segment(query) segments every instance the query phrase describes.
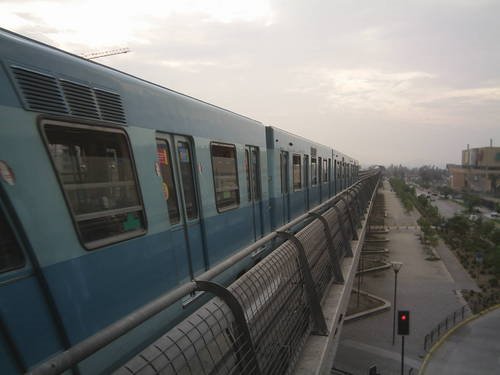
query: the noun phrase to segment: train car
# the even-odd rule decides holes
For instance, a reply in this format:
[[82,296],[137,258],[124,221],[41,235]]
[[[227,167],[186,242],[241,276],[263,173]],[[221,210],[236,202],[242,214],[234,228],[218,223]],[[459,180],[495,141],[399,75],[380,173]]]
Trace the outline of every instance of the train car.
[[271,207],[271,224],[273,229],[288,222],[311,208],[335,195],[335,179],[333,169],[332,148],[322,145],[272,126],[267,127],[268,166],[271,176],[269,188]]
[[[264,207],[268,207],[266,147],[265,128],[261,123],[10,33],[3,31],[0,35],[0,54],[3,66],[0,72],[0,134],[2,262],[0,269],[0,316],[3,335],[1,345],[8,348],[13,355],[0,357],[0,369],[23,371],[52,354],[78,342],[176,286],[193,278],[269,231],[270,223]],[[153,337],[178,315],[187,313],[188,297],[184,303],[130,337],[94,361],[101,367],[105,359],[112,363],[149,337]],[[90,362],[82,371],[95,372],[94,365]]]
[[[332,150],[262,123],[7,31],[0,30],[0,232],[0,347],[0,373],[23,372],[56,353],[67,349],[157,297],[190,280],[295,216],[338,192],[334,179]],[[203,296],[192,294],[79,365],[78,372],[85,374],[106,373],[138,351],[199,306]],[[259,259],[248,258],[224,274],[220,282],[229,283]]]

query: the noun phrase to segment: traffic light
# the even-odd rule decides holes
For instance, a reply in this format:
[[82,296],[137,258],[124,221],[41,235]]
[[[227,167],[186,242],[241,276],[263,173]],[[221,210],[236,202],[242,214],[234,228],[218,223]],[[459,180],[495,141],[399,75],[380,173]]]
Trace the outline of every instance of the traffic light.
[[398,313],[398,335],[409,335],[410,317],[410,312],[406,310],[399,310]]

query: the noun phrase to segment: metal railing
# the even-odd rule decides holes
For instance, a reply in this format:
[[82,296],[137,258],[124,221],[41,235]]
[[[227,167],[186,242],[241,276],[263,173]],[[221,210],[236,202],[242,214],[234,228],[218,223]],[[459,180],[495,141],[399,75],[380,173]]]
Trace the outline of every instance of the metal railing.
[[[238,373],[257,374],[289,373],[293,368],[302,347],[309,334],[327,335],[326,326],[320,302],[331,282],[342,282],[343,278],[340,263],[344,257],[352,256],[350,241],[356,238],[358,227],[379,180],[379,173],[373,173],[365,176],[355,185],[251,245],[193,280],[162,296],[108,327],[34,369],[32,374],[56,374],[68,369],[194,291],[204,291],[215,295],[212,299],[116,371],[117,374],[148,374],[152,373],[179,374],[234,374]],[[259,263],[226,288],[211,280],[273,239],[282,243]]]
[[434,343],[438,341],[442,335],[443,335],[450,329],[463,320],[468,315],[467,310],[465,305],[459,309],[450,314],[444,319],[424,337],[424,352],[426,352],[432,347]]

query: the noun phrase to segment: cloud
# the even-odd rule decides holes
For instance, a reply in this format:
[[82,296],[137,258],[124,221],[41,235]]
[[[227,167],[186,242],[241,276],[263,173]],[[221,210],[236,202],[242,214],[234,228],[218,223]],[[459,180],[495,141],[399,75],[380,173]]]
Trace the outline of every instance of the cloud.
[[187,94],[327,144],[363,159],[389,163],[422,159],[422,153],[430,164],[447,159],[454,160],[463,145],[495,136],[500,122],[499,90],[500,86],[500,47],[498,43],[500,2],[481,0],[424,0],[369,2],[310,0],[259,0],[248,2],[229,0],[142,1],[138,3],[90,0],[86,1],[28,1],[0,2],[0,22],[3,26],[73,52],[127,45],[132,53],[102,58],[100,62]]

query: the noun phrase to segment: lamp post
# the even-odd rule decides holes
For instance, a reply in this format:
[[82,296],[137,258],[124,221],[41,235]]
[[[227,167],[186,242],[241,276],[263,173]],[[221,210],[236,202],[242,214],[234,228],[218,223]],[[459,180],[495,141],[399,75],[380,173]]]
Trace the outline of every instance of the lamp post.
[[400,262],[392,261],[391,264],[395,277],[394,291],[393,308],[393,322],[392,341],[392,345],[396,344],[395,343],[395,334],[396,314],[396,306],[397,286],[397,275],[403,264],[404,263]]

